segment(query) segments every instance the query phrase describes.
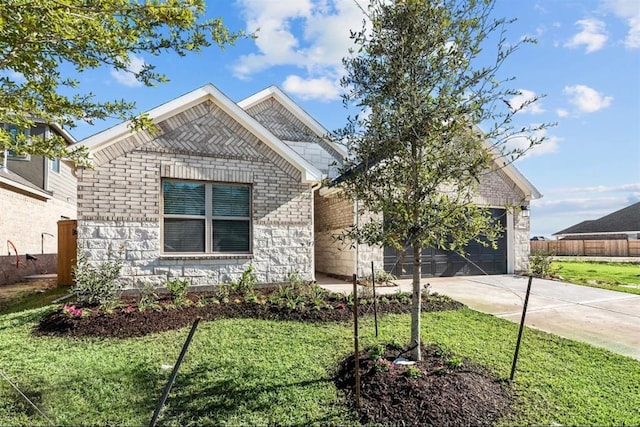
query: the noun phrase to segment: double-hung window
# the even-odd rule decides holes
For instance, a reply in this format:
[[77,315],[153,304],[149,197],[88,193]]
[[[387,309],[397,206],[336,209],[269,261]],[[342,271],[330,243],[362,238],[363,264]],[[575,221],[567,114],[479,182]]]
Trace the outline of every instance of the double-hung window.
[[232,253],[236,254],[251,253],[251,185],[216,183],[209,183],[193,181],[181,181],[169,179],[162,181],[163,211],[163,253]]
[[[23,146],[27,144],[30,136],[30,129],[23,129],[11,124],[5,124],[4,129],[10,134],[11,142],[18,145]],[[7,154],[9,158],[16,160],[30,160],[30,154],[18,154],[13,150],[7,150]]]

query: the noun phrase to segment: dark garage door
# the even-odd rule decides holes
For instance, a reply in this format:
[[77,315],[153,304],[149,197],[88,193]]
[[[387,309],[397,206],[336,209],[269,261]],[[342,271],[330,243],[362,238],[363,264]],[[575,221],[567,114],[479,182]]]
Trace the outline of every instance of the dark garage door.
[[[494,250],[490,247],[485,247],[476,242],[471,242],[465,251],[464,257],[456,253],[426,247],[422,251],[422,265],[421,276],[426,277],[438,277],[491,274],[507,274],[507,241],[506,232],[498,240],[498,249]],[[413,273],[413,253],[411,248],[407,249],[405,254],[401,257],[401,252],[392,248],[384,248],[384,270],[400,278],[411,278]],[[501,224],[506,230],[506,213],[504,209],[491,209],[492,214]]]

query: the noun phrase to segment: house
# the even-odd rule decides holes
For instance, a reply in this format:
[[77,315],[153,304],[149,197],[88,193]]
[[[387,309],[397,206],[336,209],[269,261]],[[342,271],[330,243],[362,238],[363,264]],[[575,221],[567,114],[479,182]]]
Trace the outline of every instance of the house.
[[[73,163],[59,159],[49,159],[35,155],[14,156],[10,150],[0,154],[1,161],[0,168],[0,242],[9,255],[0,257],[0,285],[14,282],[25,275],[48,272],[55,273],[58,229],[57,221],[76,217],[76,180]],[[68,132],[56,124],[48,124],[36,121],[36,125],[30,130],[20,130],[9,124],[0,125],[11,131],[27,133],[30,138],[49,138],[53,135],[62,136],[69,145],[77,142]],[[32,256],[27,261],[26,253]]]
[[[366,275],[370,270],[370,260],[383,269],[388,250],[340,243],[333,237],[354,221],[357,206],[321,185],[326,178],[335,176],[336,167],[346,154],[343,148],[326,139],[327,130],[276,87],[270,87],[236,104],[210,83],[202,87],[147,112],[156,125],[156,131],[131,132],[126,122],[80,141],[88,148],[94,168],[78,170],[78,246],[95,261],[106,260],[108,251],[122,247],[125,263],[122,273],[132,287],[144,282],[158,283],[168,276],[186,277],[195,285],[210,285],[236,280],[249,264],[253,264],[260,283],[283,283],[293,271],[311,280],[317,272],[338,276],[349,276],[355,271]],[[541,196],[512,165],[503,165],[487,177],[477,201],[494,208],[496,216],[508,230],[500,243],[499,268],[495,272],[505,273],[526,268],[528,253],[528,200]],[[463,274],[471,270],[455,270],[453,265],[442,271]],[[506,204],[524,206],[525,210],[503,209]],[[471,258],[486,256],[479,248]]]
[[595,220],[590,220],[584,221],[553,234],[553,235],[562,240],[635,240],[640,239],[640,201],[631,205],[621,209]]

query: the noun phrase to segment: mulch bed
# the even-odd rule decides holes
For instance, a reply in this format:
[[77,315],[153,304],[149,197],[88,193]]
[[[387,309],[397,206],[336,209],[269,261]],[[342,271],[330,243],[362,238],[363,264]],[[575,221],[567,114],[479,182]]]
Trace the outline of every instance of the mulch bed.
[[[160,301],[160,309],[148,309],[142,312],[135,309],[135,302],[108,313],[92,308],[86,317],[71,317],[59,310],[46,315],[37,326],[34,332],[38,335],[48,335],[82,337],[110,337],[123,338],[136,337],[181,328],[192,324],[195,319],[199,317],[203,320],[211,320],[235,318],[250,318],[283,321],[324,322],[339,322],[348,321],[353,318],[352,308],[345,305],[344,297],[334,296],[328,298],[327,303],[333,309],[321,309],[307,308],[300,310],[267,303],[263,304],[242,301],[242,297],[231,295],[228,303],[198,306],[195,302],[187,306],[176,308],[169,307],[168,300]],[[422,311],[441,311],[461,308],[462,304],[447,297],[434,294],[423,304]],[[384,304],[378,304],[378,313],[410,313],[411,305],[402,303],[393,296],[386,296],[391,302]],[[373,304],[359,305],[359,315],[373,315]],[[190,299],[194,302],[207,294],[190,294]],[[267,295],[270,290],[263,290]]]
[[[458,367],[449,367],[446,363],[452,359],[433,344],[422,348],[422,360],[415,365],[422,373],[420,377],[412,378],[406,376],[406,366],[394,365],[386,371],[376,371],[375,363],[366,352],[362,353],[359,359],[361,378],[360,406],[358,414],[362,424],[452,426],[490,426],[503,415],[508,413],[512,399],[507,384],[490,374],[485,368],[465,360]],[[355,366],[353,354],[342,361],[339,365],[335,381],[337,387],[345,392],[348,401],[355,405]],[[387,347],[383,359],[392,363],[402,351]]]

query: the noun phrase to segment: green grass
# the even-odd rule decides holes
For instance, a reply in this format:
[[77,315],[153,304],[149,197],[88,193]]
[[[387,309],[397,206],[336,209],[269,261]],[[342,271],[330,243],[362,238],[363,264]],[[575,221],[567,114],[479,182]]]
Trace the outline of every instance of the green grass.
[[[236,319],[200,323],[158,425],[352,425],[357,424],[331,380],[331,372],[337,361],[352,349],[352,326],[348,324],[313,324]],[[189,328],[135,339],[74,339],[32,336],[31,330],[47,308],[0,316],[0,369],[48,415],[50,422],[30,408],[4,380],[0,379],[0,425],[147,425],[171,371],[162,366],[174,364]],[[526,328],[514,385],[517,398],[516,413],[500,421],[502,425],[640,425],[640,362],[599,349]],[[447,349],[488,366],[494,373],[503,378],[508,376],[517,333],[517,324],[466,309],[456,311],[424,314],[423,319],[424,341],[439,343]],[[367,347],[377,342],[408,341],[410,315],[386,315],[380,320],[380,337],[375,339],[372,319],[363,319],[360,334],[361,347]]]
[[553,261],[552,267],[558,269],[557,274],[563,281],[588,286],[630,293],[636,294],[640,294],[640,264],[636,263],[616,263],[594,262],[564,261]]

